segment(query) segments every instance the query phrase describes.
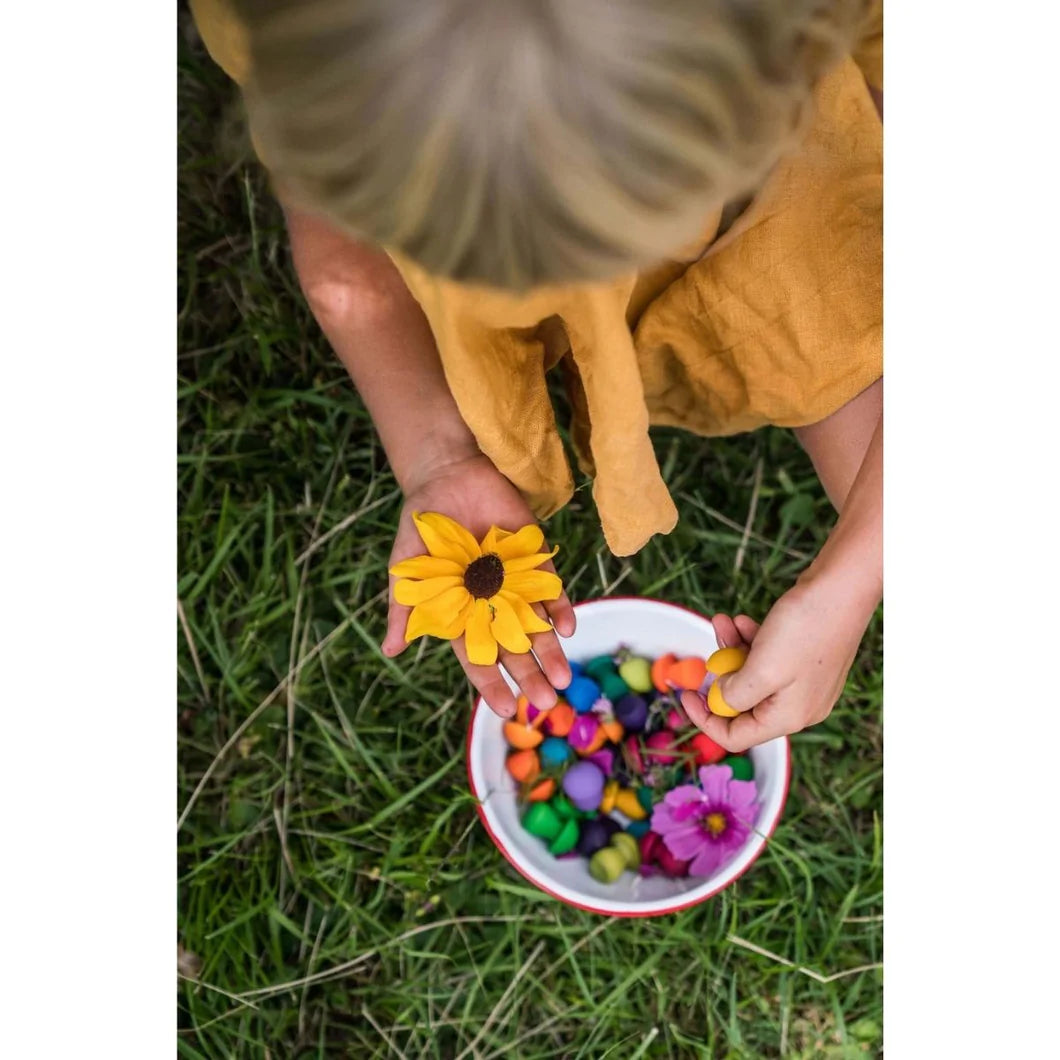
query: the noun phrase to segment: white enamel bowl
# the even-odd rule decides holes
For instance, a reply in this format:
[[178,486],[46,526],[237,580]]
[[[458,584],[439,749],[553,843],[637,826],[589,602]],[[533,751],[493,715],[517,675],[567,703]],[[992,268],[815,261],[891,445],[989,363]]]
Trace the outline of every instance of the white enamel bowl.
[[[742,875],[758,857],[781,816],[790,781],[790,756],[787,738],[780,738],[751,749],[760,806],[755,829],[737,855],[710,877],[671,879],[659,876],[645,878],[627,871],[613,884],[598,883],[589,875],[585,858],[555,859],[542,841],[521,828],[515,783],[504,766],[508,748],[502,732],[503,722],[480,699],[475,703],[468,734],[467,767],[472,792],[479,801],[478,810],[483,824],[500,851],[521,874],[545,892],[573,906],[600,914],[623,916],[653,916],[677,911],[708,899]],[[627,645],[636,653],[653,658],[666,654],[708,656],[718,646],[710,620],[676,605],[644,598],[609,598],[577,604],[577,632],[563,643],[568,658],[583,661]]]

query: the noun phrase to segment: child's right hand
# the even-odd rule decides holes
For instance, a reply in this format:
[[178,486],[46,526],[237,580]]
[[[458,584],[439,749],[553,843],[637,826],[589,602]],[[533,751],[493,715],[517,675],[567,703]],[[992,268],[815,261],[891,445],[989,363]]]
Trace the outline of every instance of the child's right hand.
[[[454,519],[480,539],[492,525],[513,531],[537,521],[520,493],[486,456],[480,453],[431,470],[430,475],[408,488],[388,566],[426,552],[410,513],[435,510]],[[532,605],[541,617],[552,622],[555,632],[530,635],[533,652],[517,656],[500,649],[500,662],[530,701],[544,710],[552,706],[557,700],[555,686],[566,687],[570,679],[570,670],[556,634],[567,637],[575,631],[575,615],[565,592],[558,600]],[[477,666],[468,662],[463,636],[453,642],[453,648],[470,681],[493,711],[504,718],[514,716],[516,699],[501,675],[499,666]],[[407,648],[404,633],[411,608],[397,604],[392,595],[395,578],[391,575],[388,629],[381,648],[388,657],[395,657]],[[540,569],[555,570],[550,562]]]

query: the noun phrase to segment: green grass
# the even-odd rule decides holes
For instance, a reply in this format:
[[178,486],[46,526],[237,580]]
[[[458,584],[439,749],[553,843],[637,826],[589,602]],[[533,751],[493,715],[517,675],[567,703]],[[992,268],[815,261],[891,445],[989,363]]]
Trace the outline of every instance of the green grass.
[[[859,1057],[880,1052],[883,865],[880,846],[882,620],[873,621],[841,702],[827,722],[792,739],[794,776],[786,814],[762,858],[736,885],[699,908],[649,921],[617,921],[574,911],[540,894],[510,869],[477,822],[464,771],[465,725],[472,696],[448,648],[424,641],[397,664],[381,657],[386,559],[400,499],[369,418],[301,302],[285,247],[280,215],[258,170],[218,148],[233,94],[189,35],[180,49],[179,304],[179,666],[180,810],[205,778],[179,833],[179,932],[185,977],[178,981],[179,1055],[186,1057],[774,1057]],[[645,592],[710,612],[725,608],[761,616],[822,542],[833,517],[807,459],[787,431],[772,430],[720,442],[658,431],[658,458],[683,515],[679,527],[628,562],[607,553],[587,494],[550,522],[548,534],[563,545],[560,570],[575,598]],[[741,565],[736,563],[759,464],[762,485]]]

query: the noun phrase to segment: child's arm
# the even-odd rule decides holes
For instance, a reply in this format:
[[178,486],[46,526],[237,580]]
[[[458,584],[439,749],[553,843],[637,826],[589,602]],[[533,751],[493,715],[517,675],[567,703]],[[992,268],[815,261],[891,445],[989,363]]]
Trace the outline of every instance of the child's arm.
[[882,501],[883,461],[882,380],[826,420],[798,431],[840,516],[824,547],[796,584],[770,610],[761,626],[746,616],[714,618],[715,631],[723,645],[751,645],[744,669],[720,679],[724,699],[741,714],[731,719],[710,714],[698,693],[685,692],[682,701],[692,720],[712,738],[731,751],[741,751],[775,737],[796,732],[827,717],[838,698],[867,625],[882,597]]
[[[385,252],[359,244],[320,219],[289,206],[285,208],[296,272],[312,312],[351,377],[374,422],[405,500],[389,565],[426,551],[411,519],[411,511],[441,511],[481,536],[492,522],[511,531],[536,520],[520,494],[479,450],[449,391],[428,321]],[[570,672],[554,632],[532,636],[533,653],[501,659],[530,700],[545,708],[555,700],[554,684],[566,685]],[[515,701],[497,668],[469,665],[461,638],[453,646],[472,683],[496,712],[509,717],[515,711]],[[394,603],[392,581],[387,633],[381,648],[392,657],[405,649],[404,630],[410,609]],[[574,632],[574,615],[566,595],[544,606],[556,629],[565,636]]]

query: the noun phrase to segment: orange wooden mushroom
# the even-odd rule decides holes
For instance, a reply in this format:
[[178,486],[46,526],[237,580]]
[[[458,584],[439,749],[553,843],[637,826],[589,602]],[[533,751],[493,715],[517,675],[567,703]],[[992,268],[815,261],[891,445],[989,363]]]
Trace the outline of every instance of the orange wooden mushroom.
[[509,772],[518,783],[532,784],[540,774],[540,762],[537,752],[532,749],[524,749],[515,752],[508,756],[506,765]]
[[670,683],[679,689],[692,690],[698,689],[705,678],[707,671],[706,660],[693,656],[682,659],[669,668],[666,676]]
[[509,721],[504,724],[503,729],[504,736],[509,745],[520,750],[534,748],[541,744],[544,738],[542,732],[536,727],[516,721]]
[[651,680],[656,690],[662,693],[670,691],[671,687],[667,682],[670,667],[677,661],[676,656],[671,652],[655,660],[651,667]]
[[576,715],[574,709],[561,698],[556,704],[544,717],[544,728],[551,736],[566,737],[574,722]]
[[556,789],[556,781],[552,778],[548,777],[541,780],[532,787],[527,796],[528,801],[533,802],[546,801],[552,797]]
[[517,698],[515,720],[523,724],[528,724],[528,713],[529,701],[525,695],[520,694]]

